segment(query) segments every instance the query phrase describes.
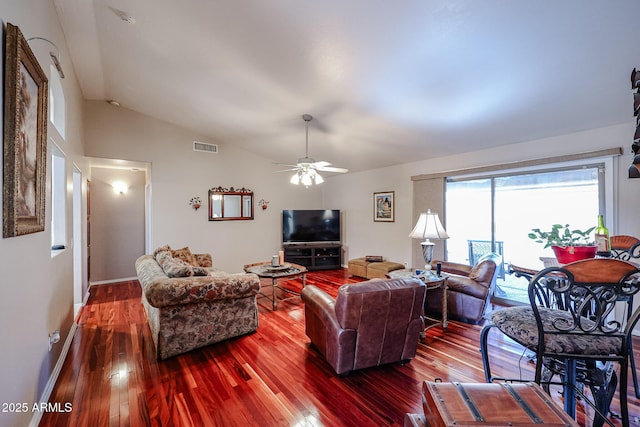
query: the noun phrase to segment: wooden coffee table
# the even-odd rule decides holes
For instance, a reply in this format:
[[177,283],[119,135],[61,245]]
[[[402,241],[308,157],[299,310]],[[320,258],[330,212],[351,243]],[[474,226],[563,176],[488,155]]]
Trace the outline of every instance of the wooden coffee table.
[[300,293],[278,285],[279,282],[289,281],[301,277],[302,279],[302,288],[306,287],[306,274],[308,270],[303,266],[292,263],[284,263],[283,265],[273,266],[271,262],[258,262],[260,263],[249,264],[244,266],[244,271],[248,273],[252,273],[257,275],[261,278],[271,279],[270,285],[272,289],[271,296],[260,292],[259,294],[264,297],[270,298],[272,305],[272,309],[276,310],[278,298],[277,297],[277,288],[294,296],[287,298],[281,298],[280,302],[300,295]]

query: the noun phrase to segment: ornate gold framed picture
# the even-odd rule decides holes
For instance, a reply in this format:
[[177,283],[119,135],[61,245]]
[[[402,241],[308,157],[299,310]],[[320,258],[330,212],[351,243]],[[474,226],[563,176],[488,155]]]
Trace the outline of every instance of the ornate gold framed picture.
[[46,152],[47,136],[47,108],[48,80],[18,27],[7,22],[5,50],[4,122],[3,238],[44,231],[45,227]]

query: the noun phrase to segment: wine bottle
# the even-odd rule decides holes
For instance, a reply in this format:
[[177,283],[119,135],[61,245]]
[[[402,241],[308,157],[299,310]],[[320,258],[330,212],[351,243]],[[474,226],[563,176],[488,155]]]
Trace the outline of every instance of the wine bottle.
[[598,224],[595,230],[595,239],[597,247],[596,255],[600,257],[611,257],[610,247],[610,243],[609,232],[604,223],[604,215],[598,215]]

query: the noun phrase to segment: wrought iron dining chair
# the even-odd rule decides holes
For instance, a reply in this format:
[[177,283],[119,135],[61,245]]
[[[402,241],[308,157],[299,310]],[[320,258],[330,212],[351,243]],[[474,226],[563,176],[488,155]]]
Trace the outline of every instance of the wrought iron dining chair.
[[[627,235],[614,235],[610,237],[611,258],[628,261],[636,263],[640,263],[640,239]],[[632,379],[634,387],[635,396],[640,399],[640,387],[637,374],[635,360],[633,356],[633,347],[630,350],[630,361],[632,372]],[[628,313],[630,315],[632,311],[633,303],[633,298],[629,297],[627,300],[629,306]],[[630,341],[628,345],[632,346],[632,341]]]
[[[582,384],[590,388],[594,402],[589,402],[600,414],[595,417],[593,426],[601,426],[605,421],[618,381],[611,362],[617,362],[620,366],[619,391],[622,426],[629,426],[629,416],[626,391],[632,331],[640,317],[640,308],[629,316],[625,312],[630,305],[620,302],[625,298],[629,298],[640,292],[640,270],[633,264],[619,260],[602,258],[579,261],[559,267],[553,267],[542,270],[531,279],[528,289],[530,305],[511,307],[495,311],[490,316],[491,322],[483,328],[480,339],[482,358],[487,382],[503,379],[492,376],[487,345],[489,331],[495,328],[523,346],[535,353],[535,382],[542,385],[561,384],[564,388],[565,411],[575,418],[575,397],[577,391],[586,399],[576,385]],[[555,374],[561,378],[561,382],[551,382]]]
[[611,253],[611,258],[634,262],[640,262],[640,239],[627,235],[614,235],[610,237]]

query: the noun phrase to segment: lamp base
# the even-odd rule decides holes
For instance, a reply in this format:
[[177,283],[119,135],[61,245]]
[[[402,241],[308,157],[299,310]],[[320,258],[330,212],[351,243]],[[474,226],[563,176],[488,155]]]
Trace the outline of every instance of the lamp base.
[[430,270],[432,269],[431,264],[435,243],[432,242],[427,239],[423,242],[421,242],[421,244],[423,252],[423,256],[425,260],[425,270]]

